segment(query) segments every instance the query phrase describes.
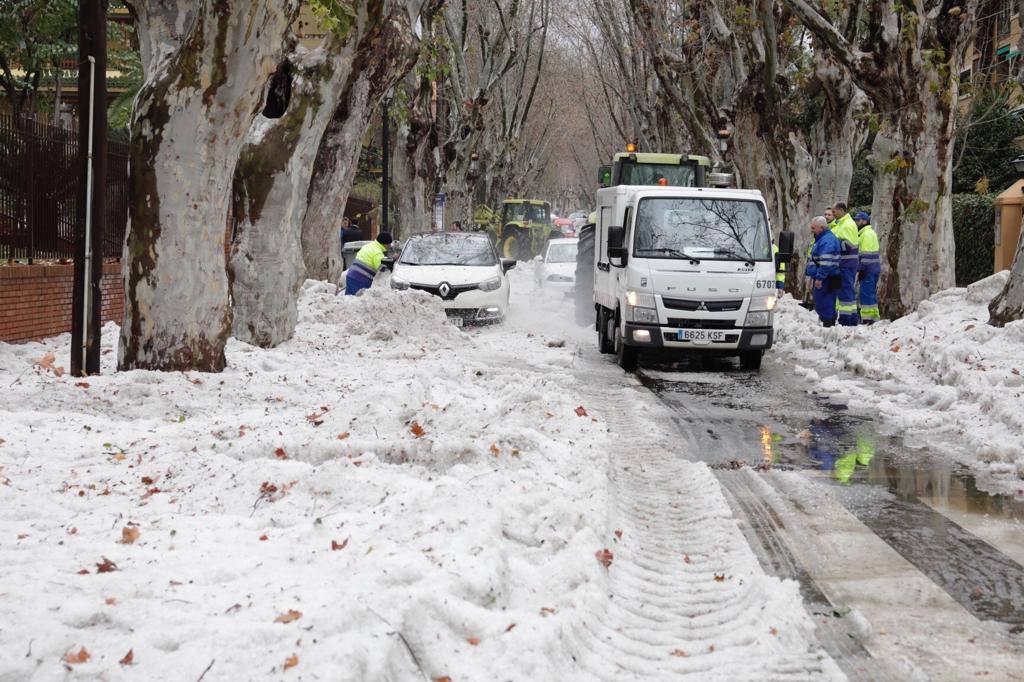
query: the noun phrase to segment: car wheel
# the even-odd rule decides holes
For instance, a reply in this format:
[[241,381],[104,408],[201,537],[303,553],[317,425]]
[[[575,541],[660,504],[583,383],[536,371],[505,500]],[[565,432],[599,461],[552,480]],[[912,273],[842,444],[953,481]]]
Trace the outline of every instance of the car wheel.
[[741,351],[739,355],[741,369],[746,370],[759,371],[761,366],[764,352],[760,350],[756,350],[754,351]]
[[639,352],[637,348],[626,344],[623,337],[624,331],[622,324],[616,324],[615,329],[615,351],[617,363],[625,372],[633,372],[638,368]]

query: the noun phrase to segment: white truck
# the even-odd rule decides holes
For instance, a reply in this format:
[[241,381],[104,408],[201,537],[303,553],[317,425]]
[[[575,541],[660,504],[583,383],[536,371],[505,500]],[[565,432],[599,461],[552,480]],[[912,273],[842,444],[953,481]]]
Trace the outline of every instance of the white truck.
[[[773,344],[773,311],[776,301],[776,271],[771,226],[763,196],[755,190],[691,186],[667,186],[665,179],[657,185],[617,185],[598,189],[593,255],[594,268],[593,295],[600,352],[616,354],[618,362],[627,372],[635,370],[641,352],[672,357],[701,353],[738,356],[743,369],[759,370],[763,354]],[[788,261],[792,251],[792,232],[782,232],[779,245],[779,261]]]

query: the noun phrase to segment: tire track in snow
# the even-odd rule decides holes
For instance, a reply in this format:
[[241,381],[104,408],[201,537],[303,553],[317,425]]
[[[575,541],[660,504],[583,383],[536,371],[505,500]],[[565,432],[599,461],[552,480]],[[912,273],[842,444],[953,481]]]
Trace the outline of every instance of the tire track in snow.
[[615,558],[608,572],[608,599],[584,609],[570,633],[570,651],[589,678],[604,680],[678,678],[784,680],[841,678],[843,674],[815,640],[811,621],[803,608],[797,584],[767,577],[741,533],[713,473],[705,465],[686,460],[678,438],[660,424],[671,424],[669,412],[652,396],[605,362],[584,361],[578,370],[587,399],[601,419],[606,420],[619,447],[609,454],[609,529],[621,530],[621,537],[608,539]]

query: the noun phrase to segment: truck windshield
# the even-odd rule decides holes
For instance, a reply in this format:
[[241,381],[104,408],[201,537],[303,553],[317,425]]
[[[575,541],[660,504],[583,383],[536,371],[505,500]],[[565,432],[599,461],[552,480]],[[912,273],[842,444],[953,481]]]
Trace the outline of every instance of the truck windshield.
[[640,164],[624,163],[621,170],[620,183],[626,185],[658,185],[660,179],[665,179],[668,186],[683,186],[690,187],[696,184],[696,174],[694,165],[686,164],[681,165],[665,164],[650,164],[644,163]]
[[650,258],[679,258],[680,253],[703,260],[737,260],[766,261],[771,259],[770,240],[766,217],[761,203],[747,200],[727,199],[704,199],[646,198],[640,201],[634,224],[634,256]]

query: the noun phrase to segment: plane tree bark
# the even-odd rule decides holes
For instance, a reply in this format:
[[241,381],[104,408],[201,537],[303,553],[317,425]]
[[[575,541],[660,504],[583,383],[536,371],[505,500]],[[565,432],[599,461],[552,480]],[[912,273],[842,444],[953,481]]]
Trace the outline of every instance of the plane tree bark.
[[872,220],[880,238],[884,268],[879,292],[884,313],[891,317],[903,315],[933,293],[955,285],[954,248],[951,206],[953,138],[960,72],[976,13],[977,0],[873,0],[857,4],[861,18],[859,31],[843,31],[834,18],[806,0],[782,0],[815,37],[815,49],[826,51],[870,98],[875,110],[871,124],[877,131],[872,151],[876,168]]
[[224,349],[232,327],[224,251],[228,208],[234,170],[252,122],[262,108],[267,82],[286,52],[288,35],[299,10],[298,0],[210,0],[198,3],[187,0],[130,0],[139,29],[146,78],[137,100],[132,125],[129,227],[124,254],[125,316],[119,347],[119,366],[122,370],[139,369],[220,371],[225,365]]
[[341,269],[339,228],[369,115],[383,93],[410,68],[417,42],[412,22],[421,12],[422,2],[362,0],[334,22],[323,43],[313,51],[298,47],[278,70],[265,111],[254,121],[235,172],[233,196],[235,231],[229,263],[234,307],[234,337],[264,347],[276,346],[293,335],[297,320],[297,299],[301,283],[306,276],[339,282]]

